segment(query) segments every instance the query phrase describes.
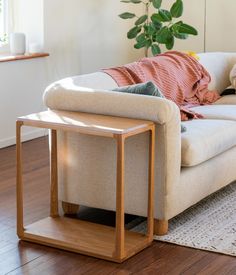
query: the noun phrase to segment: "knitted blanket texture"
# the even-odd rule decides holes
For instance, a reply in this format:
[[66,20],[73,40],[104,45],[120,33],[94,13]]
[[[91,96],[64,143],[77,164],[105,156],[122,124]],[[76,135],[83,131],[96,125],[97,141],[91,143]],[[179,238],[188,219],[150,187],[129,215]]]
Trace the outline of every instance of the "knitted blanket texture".
[[204,118],[201,114],[196,113],[189,108],[194,106],[211,104],[221,97],[219,95],[216,91],[210,91],[208,88],[211,78],[209,74],[203,66],[193,57],[185,53],[174,51],[168,51],[168,52],[149,58],[143,58],[136,62],[117,67],[107,69],[103,69],[103,71],[111,76],[119,86],[126,86],[144,82],[151,81],[159,88],[166,98],[175,102],[180,109],[181,115],[181,120],[186,120],[194,118]]

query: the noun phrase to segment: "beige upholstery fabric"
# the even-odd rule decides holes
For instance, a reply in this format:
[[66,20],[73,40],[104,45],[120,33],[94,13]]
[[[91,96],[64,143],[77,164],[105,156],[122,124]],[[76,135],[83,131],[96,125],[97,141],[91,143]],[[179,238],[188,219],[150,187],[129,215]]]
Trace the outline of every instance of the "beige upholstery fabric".
[[182,151],[181,164],[183,166],[194,166],[199,164],[229,149],[236,145],[236,124],[234,121],[222,120],[218,120],[198,119],[200,120],[195,120],[184,122],[184,124],[187,128],[186,132],[182,133],[181,144],[181,153]]
[[[60,133],[59,144],[59,148],[64,148],[59,151],[59,159],[64,161],[59,161],[59,195],[60,199],[88,206],[93,207],[111,210],[115,210],[116,170],[116,148],[115,139],[98,137],[69,133]],[[145,216],[147,211],[147,185],[148,179],[148,137],[146,133],[141,135],[127,139],[125,146],[125,212]],[[158,207],[164,209],[164,205],[163,197],[159,198],[159,202]],[[160,179],[160,169],[156,169],[156,176]],[[165,168],[160,166],[158,167],[163,169]]]
[[[156,132],[157,137],[156,146],[155,192],[156,200],[159,201],[159,209],[165,210],[165,203],[163,195],[169,192],[168,190],[172,188],[173,183],[177,184],[179,176],[181,152],[180,139],[180,116],[178,107],[172,102],[168,100],[160,98],[140,95],[135,95],[81,87],[73,85],[66,79],[53,84],[46,91],[44,97],[45,104],[51,109],[77,111],[135,118],[151,120],[157,123]],[[59,179],[61,191],[60,194],[61,199],[76,203],[109,209],[113,209],[115,189],[113,189],[115,176],[114,163],[111,159],[111,155],[114,155],[114,143],[106,139],[100,138],[95,139],[85,136],[67,133],[59,138],[59,145],[61,157],[59,157],[60,174]],[[133,141],[128,149],[126,164],[126,187],[130,192],[126,191],[127,196],[126,207],[127,213],[143,215],[147,211],[142,207],[137,207],[141,199],[138,190],[141,190],[141,194],[145,194],[148,159],[137,155],[139,150],[147,152],[147,148],[148,140],[137,136],[137,143]],[[103,195],[95,192],[96,188],[103,191]],[[137,167],[141,167],[138,171],[133,172],[133,167]],[[107,148],[107,150],[100,151],[100,148]],[[87,164],[86,169],[83,164]],[[83,155],[83,147],[85,151]]]
[[206,69],[210,74],[212,80],[209,86],[209,88],[214,90],[215,89],[220,93],[227,87],[230,85],[229,75],[232,68],[235,63],[236,65],[236,53],[229,53],[215,52],[213,53],[205,53],[199,54],[200,59],[199,61]]
[[[64,87],[66,87],[69,89],[77,89],[78,86],[90,88],[103,89],[109,89],[114,88],[118,86],[114,80],[107,74],[102,72],[95,72],[93,73],[75,76],[73,77],[69,77],[61,81],[58,82],[62,83],[63,82]],[[55,84],[54,82],[52,86],[56,85]]]
[[219,119],[232,120],[236,120],[236,106],[234,105],[207,105],[203,106],[199,106],[191,108],[193,110],[204,115],[205,118],[210,119]]
[[223,187],[231,182],[235,181],[236,177],[236,171],[235,167],[236,159],[236,146],[223,153],[196,166],[183,168],[181,170],[180,179],[180,183],[178,186],[174,186],[166,199],[167,203],[166,211],[164,214],[157,211],[156,215],[164,219],[169,219],[175,216],[196,203],[202,199]]
[[228,96],[223,96],[214,103],[214,105],[220,105],[218,104],[222,105],[224,104],[225,105],[236,105],[236,95],[226,95]]
[[[45,91],[44,100],[47,107],[53,109],[77,111],[153,120],[156,124],[155,205],[155,218],[168,220],[208,195],[236,179],[235,163],[236,159],[235,134],[235,115],[234,106],[218,105],[195,107],[195,110],[206,115],[210,119],[185,122],[187,126],[187,132],[182,134],[182,149],[181,145],[180,122],[179,110],[175,104],[165,99],[111,92],[106,90],[118,86],[111,78],[103,73],[96,73],[83,76],[68,78],[53,84]],[[115,203],[115,147],[114,140],[61,132],[58,139],[59,147],[59,178],[60,198],[69,202],[107,209],[114,209]],[[147,150],[148,138],[146,133],[129,139],[126,144],[125,205],[125,212],[146,216],[147,196],[147,171],[148,159]],[[210,73],[213,78],[209,88],[221,91],[229,85],[229,73],[236,60],[236,54],[226,53],[209,53],[200,55],[200,61]],[[181,149],[182,151],[182,164],[187,165],[195,165],[190,167],[181,167]]]
[[104,90],[87,88],[68,84],[68,80],[66,79],[51,85],[46,91],[44,95],[44,104],[51,109],[87,112],[117,116],[136,118],[151,120],[160,124],[169,123],[175,120],[175,123],[180,123],[180,117],[178,108],[173,102],[163,98],[153,97],[142,95],[137,95]]

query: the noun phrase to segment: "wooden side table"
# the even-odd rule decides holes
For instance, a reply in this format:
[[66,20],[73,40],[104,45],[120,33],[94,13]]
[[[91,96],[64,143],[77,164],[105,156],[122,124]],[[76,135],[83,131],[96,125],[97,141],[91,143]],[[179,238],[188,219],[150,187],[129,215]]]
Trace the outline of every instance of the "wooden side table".
[[[71,251],[108,260],[117,262],[121,262],[135,254],[151,244],[153,237],[154,177],[154,157],[155,135],[155,126],[153,122],[141,120],[74,112],[54,111],[46,111],[18,118],[16,123],[17,139],[17,233],[20,239]],[[57,130],[72,131],[90,135],[111,137],[117,140],[117,172],[116,195],[116,226],[115,228],[70,218],[59,216],[58,211],[58,192],[57,159]],[[24,227],[23,208],[22,156],[21,139],[21,126],[29,126],[51,129],[50,178],[51,185],[50,190],[50,216],[46,218]],[[149,156],[149,171],[148,194],[147,219],[147,230],[146,235],[125,230],[124,225],[124,162],[125,138],[149,131],[150,133]]]

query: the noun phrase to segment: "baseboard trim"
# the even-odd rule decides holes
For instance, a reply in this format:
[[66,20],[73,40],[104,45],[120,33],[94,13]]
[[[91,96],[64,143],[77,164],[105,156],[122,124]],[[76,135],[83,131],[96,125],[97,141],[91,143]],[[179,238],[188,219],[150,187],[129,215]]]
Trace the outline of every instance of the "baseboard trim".
[[[39,137],[46,136],[48,133],[48,131],[44,129],[36,129],[38,130],[34,130],[27,133],[22,133],[21,137],[23,142],[26,141],[28,141]],[[0,148],[9,147],[7,146],[15,145],[16,143],[16,137],[14,136],[9,138],[0,140]]]

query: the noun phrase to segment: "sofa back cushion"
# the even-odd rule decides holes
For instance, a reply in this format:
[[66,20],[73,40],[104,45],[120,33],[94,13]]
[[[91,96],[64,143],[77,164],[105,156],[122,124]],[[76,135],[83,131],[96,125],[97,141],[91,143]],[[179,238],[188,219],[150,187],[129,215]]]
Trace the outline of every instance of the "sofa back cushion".
[[112,77],[111,77],[107,74],[103,72],[98,71],[98,72],[91,73],[87,74],[83,74],[72,77],[67,78],[63,80],[64,84],[65,84],[67,80],[68,84],[68,87],[73,87],[77,86],[90,88],[95,89],[112,89],[118,87],[117,83],[114,81]]
[[204,53],[198,54],[200,58],[199,62],[203,65],[210,74],[212,79],[210,84],[209,85],[209,89],[214,90],[216,90],[220,93],[227,87],[230,85],[229,75],[232,68],[235,63],[236,65],[236,53],[211,52],[213,53]]

